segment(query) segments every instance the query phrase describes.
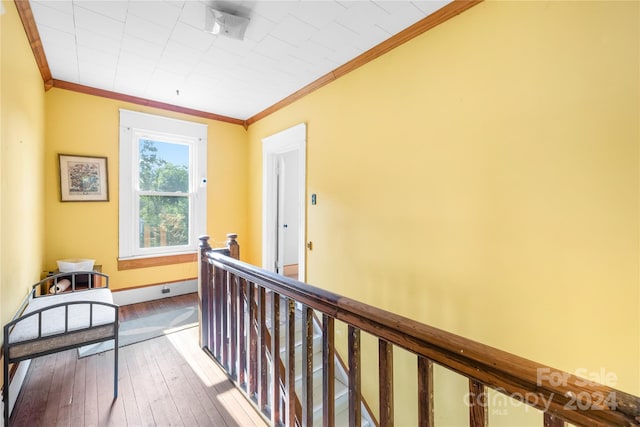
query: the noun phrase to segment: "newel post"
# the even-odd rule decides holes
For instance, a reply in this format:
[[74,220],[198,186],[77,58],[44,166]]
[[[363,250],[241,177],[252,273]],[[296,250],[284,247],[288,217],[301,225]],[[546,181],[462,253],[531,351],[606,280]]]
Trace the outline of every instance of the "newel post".
[[199,336],[199,344],[201,348],[210,346],[208,341],[211,319],[210,314],[211,290],[212,272],[211,265],[206,260],[207,252],[212,249],[209,243],[210,236],[204,235],[199,237],[200,242],[198,256],[198,261],[200,272],[198,279],[198,314]]
[[231,234],[227,234],[227,248],[230,252],[229,255],[231,258],[238,259],[240,258],[240,249],[237,240],[238,235],[235,233],[229,233]]

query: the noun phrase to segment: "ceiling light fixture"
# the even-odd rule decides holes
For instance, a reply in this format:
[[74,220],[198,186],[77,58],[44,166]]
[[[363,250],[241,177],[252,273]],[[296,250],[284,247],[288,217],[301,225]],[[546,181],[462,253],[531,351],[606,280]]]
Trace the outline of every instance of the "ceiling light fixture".
[[249,18],[244,17],[231,14],[210,8],[206,8],[205,30],[215,35],[222,35],[239,40],[243,40],[246,29],[249,23]]

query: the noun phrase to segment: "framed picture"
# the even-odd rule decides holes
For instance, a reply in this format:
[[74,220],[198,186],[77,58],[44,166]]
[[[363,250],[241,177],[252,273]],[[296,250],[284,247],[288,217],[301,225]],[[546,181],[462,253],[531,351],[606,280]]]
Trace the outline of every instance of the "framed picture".
[[108,182],[107,157],[82,156],[59,154],[60,185],[62,202],[73,201],[108,201]]

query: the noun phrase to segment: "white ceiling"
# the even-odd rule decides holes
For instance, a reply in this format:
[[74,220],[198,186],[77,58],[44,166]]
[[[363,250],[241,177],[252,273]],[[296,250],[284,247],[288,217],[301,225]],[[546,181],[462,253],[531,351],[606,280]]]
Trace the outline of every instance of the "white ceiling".
[[[434,12],[450,1],[370,1],[366,0],[274,1],[251,1],[147,0],[139,1],[117,0],[30,0],[31,6],[50,70],[55,79],[244,120],[253,116]],[[204,32],[206,6],[251,18],[243,41]]]

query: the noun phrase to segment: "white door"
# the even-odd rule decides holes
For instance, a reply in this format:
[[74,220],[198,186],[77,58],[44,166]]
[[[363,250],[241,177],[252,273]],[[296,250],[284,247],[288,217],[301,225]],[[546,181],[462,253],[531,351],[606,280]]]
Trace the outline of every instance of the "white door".
[[305,205],[306,147],[306,124],[301,124],[263,139],[263,267],[279,274],[285,274],[294,277],[296,270],[298,280],[305,281],[305,220],[306,216]]

